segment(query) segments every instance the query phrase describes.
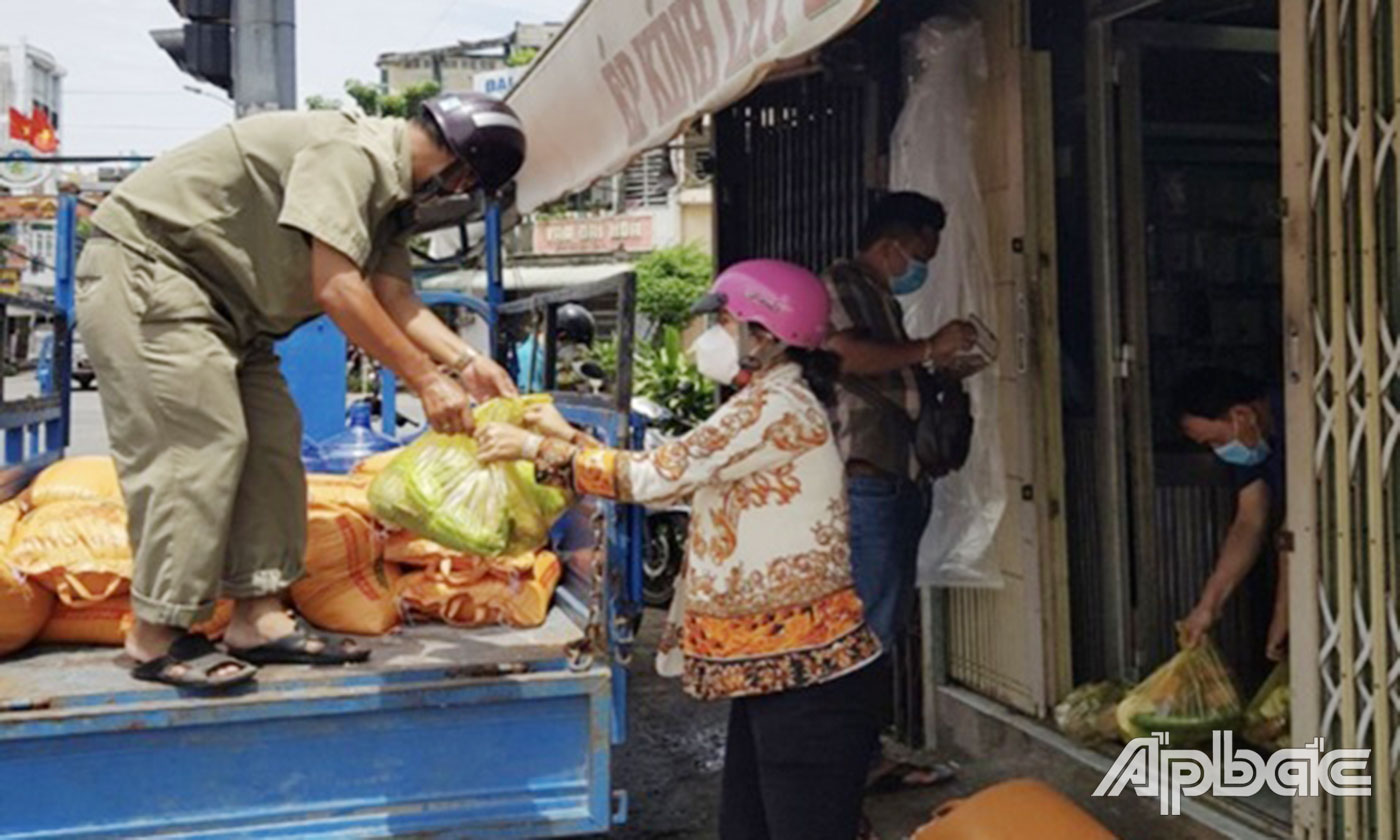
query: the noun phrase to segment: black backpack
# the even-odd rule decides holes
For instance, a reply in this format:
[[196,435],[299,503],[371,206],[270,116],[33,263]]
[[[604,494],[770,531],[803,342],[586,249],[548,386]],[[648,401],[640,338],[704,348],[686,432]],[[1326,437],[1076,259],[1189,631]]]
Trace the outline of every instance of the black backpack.
[[939,371],[931,372],[920,366],[914,368],[915,381],[919,392],[921,409],[917,420],[908,419],[906,409],[883,394],[867,378],[851,375],[841,377],[841,384],[869,403],[884,411],[896,413],[907,425],[910,445],[920,466],[929,478],[937,479],[959,470],[965,465],[969,456],[974,423],[969,396],[961,381]]

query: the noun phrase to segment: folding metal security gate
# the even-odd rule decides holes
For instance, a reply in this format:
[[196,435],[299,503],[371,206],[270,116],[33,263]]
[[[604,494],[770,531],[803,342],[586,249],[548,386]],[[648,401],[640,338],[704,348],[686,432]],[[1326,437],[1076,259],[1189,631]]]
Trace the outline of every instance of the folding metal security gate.
[[1280,3],[1283,180],[1286,205],[1284,251],[1290,529],[1294,543],[1289,572],[1295,745],[1322,736],[1326,748],[1370,748],[1372,796],[1295,800],[1295,835],[1305,837],[1397,837],[1395,776],[1400,634],[1395,602],[1400,492],[1393,463],[1400,432],[1400,197],[1400,56],[1400,3],[1395,0],[1286,0]]
[[858,230],[865,213],[869,193],[866,176],[867,157],[874,154],[869,86],[859,82],[835,83],[818,74],[768,84],[716,116],[715,133],[717,172],[717,247],[720,266],[760,254],[772,258],[787,259],[821,271],[834,260],[854,255]]

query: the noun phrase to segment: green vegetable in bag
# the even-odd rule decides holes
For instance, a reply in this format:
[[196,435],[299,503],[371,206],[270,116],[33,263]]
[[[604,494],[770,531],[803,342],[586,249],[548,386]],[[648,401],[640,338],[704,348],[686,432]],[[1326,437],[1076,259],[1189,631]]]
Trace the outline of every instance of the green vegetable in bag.
[[1118,705],[1116,715],[1121,733],[1126,740],[1147,736],[1155,732],[1168,732],[1173,748],[1208,743],[1214,730],[1234,730],[1240,723],[1243,705],[1235,682],[1213,642],[1207,637],[1200,644],[1180,651],[1129,692]]
[[[476,457],[476,441],[470,437],[429,432],[410,445],[379,474],[369,488],[370,505],[375,516],[458,551],[484,557],[497,557],[535,551],[547,543],[550,528],[570,503],[568,493],[536,483],[533,464],[527,461],[481,464]],[[477,409],[476,422],[520,422],[529,404],[542,401],[538,395],[530,398],[502,398],[489,401]]]
[[547,394],[532,394],[519,397],[500,397],[491,399],[476,407],[473,411],[474,423],[479,426],[486,423],[499,422],[520,426],[524,424],[524,416],[528,408],[534,405],[551,403],[553,399]]
[[1286,749],[1291,746],[1291,696],[1289,666],[1285,661],[1276,666],[1254,696],[1244,713],[1244,720],[1241,733],[1245,739],[1259,747],[1275,750]]
[[1054,718],[1061,731],[1074,740],[1089,744],[1111,741],[1119,738],[1119,731],[1115,715],[1117,705],[1130,687],[1121,681],[1104,681],[1081,685],[1069,693],[1054,709]]
[[572,502],[571,495],[559,487],[539,484],[536,480],[534,466],[531,462],[521,460],[507,463],[516,479],[539,507],[545,518],[552,522],[567,509]]

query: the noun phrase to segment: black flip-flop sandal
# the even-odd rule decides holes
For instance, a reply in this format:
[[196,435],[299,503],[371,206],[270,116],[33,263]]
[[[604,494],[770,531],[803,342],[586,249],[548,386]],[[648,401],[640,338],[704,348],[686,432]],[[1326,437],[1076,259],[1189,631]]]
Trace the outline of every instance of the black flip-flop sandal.
[[[215,646],[212,641],[202,634],[188,633],[173,641],[165,655],[137,665],[130,670],[135,679],[188,689],[223,689],[252,680],[258,669],[248,662],[221,652]],[[230,665],[238,668],[219,677],[214,674],[221,669],[228,670]]]
[[[248,649],[229,648],[231,654],[255,665],[287,664],[334,665],[362,663],[369,659],[371,651],[360,647],[356,641],[348,637],[322,632],[313,628],[302,619],[298,617],[295,632],[267,643]],[[321,650],[312,650],[311,645],[317,641],[321,644]]]
[[[868,783],[865,790],[869,794],[884,794],[906,790],[933,787],[956,777],[956,772],[951,766],[942,764],[927,767],[907,762],[896,762]],[[914,779],[920,775],[923,779]]]

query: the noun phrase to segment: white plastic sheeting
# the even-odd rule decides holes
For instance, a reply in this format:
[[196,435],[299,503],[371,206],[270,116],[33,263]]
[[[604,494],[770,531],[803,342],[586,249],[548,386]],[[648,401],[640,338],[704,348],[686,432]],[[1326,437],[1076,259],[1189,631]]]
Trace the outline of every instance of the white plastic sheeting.
[[809,52],[852,25],[876,5],[877,0],[587,0],[506,98],[525,124],[529,147],[524,165],[517,178],[516,205],[523,214],[624,166],[639,153],[669,141],[690,120],[728,105],[760,82],[775,63]]
[[[901,298],[910,337],[928,336],[951,320],[975,313],[1001,336],[1005,334],[997,322],[985,209],[976,176],[973,147],[976,103],[987,73],[982,26],[974,19],[934,18],[911,37],[912,76],[908,98],[894,130],[891,151],[891,189],[916,191],[939,199],[947,209],[948,220],[937,255],[930,265],[930,279],[921,290]],[[932,512],[919,547],[919,583],[924,585],[970,587],[999,587],[1003,580],[990,548],[1006,507],[1005,476],[998,418],[998,367],[994,365],[965,381],[971,398],[976,425],[969,460],[963,469],[936,482]]]

